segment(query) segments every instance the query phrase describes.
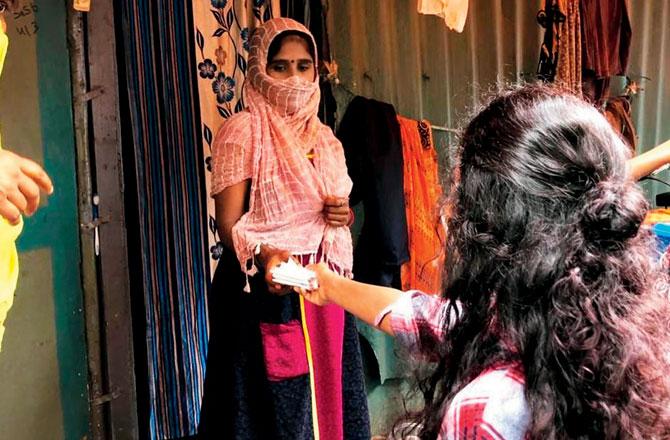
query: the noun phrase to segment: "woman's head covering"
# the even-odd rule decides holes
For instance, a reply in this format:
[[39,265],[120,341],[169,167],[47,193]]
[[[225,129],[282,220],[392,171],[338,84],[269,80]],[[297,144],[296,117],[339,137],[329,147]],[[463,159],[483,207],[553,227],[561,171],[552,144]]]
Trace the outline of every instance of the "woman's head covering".
[[[271,78],[266,72],[269,50],[272,43],[282,33],[295,30],[311,40],[311,47],[316,47],[313,37],[307,28],[295,21],[287,18],[276,18],[268,21],[254,31],[250,43],[250,52],[248,62],[248,74],[246,83],[263,97],[273,108],[278,115],[298,119],[308,118],[317,113],[320,97],[318,82],[318,74],[312,82],[296,76],[285,80]],[[315,69],[318,64],[317,55],[313,53]],[[249,90],[245,89],[248,98]],[[253,104],[253,99],[247,104]]]

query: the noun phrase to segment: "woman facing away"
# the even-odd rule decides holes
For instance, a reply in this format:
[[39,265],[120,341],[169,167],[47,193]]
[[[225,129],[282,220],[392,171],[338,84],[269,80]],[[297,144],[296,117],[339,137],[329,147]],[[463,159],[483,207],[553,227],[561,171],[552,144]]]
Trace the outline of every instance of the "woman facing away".
[[347,173],[342,146],[329,128],[318,121],[319,90],[314,39],[307,29],[291,19],[279,18],[270,20],[254,31],[250,44],[249,68],[244,90],[246,109],[224,122],[214,141],[212,168],[212,194],[215,199],[218,232],[225,249],[216,269],[210,300],[210,340],[199,437],[217,439],[370,439],[369,423],[358,339],[353,318],[337,305],[319,306],[304,302],[294,291],[273,282],[270,273],[280,263],[294,257],[301,263],[322,262],[341,276],[350,276],[352,265],[352,239],[348,224],[351,217],[347,199],[352,185]]
[[[528,86],[501,93],[471,121],[464,133],[449,207],[446,278],[442,296],[433,296],[361,284],[335,274],[323,265],[309,266],[318,273],[319,290],[300,292],[316,304],[334,303],[398,338],[408,349],[435,361],[433,373],[421,386],[426,401],[422,411],[411,416],[412,425],[421,439],[669,439],[670,435],[670,315],[668,278],[654,264],[655,246],[650,232],[639,228],[648,207],[641,192],[626,175],[627,149],[595,108],[572,96],[540,86]],[[409,434],[395,428],[394,439]]]

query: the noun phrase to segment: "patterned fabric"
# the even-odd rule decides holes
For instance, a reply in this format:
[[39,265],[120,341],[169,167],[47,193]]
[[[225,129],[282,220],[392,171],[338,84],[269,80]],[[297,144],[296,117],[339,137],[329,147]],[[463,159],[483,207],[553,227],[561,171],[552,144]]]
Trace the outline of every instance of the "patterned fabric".
[[245,111],[232,115],[221,127],[213,141],[211,164],[212,172],[210,181],[211,195],[213,197],[228,187],[248,179],[252,178],[253,169],[251,149],[249,147],[252,141],[251,132],[251,116],[249,112]]
[[439,214],[439,203],[442,191],[439,180],[437,153],[433,145],[430,124],[425,121],[418,121],[398,116],[402,139],[403,153],[405,204],[408,232],[409,261],[401,266],[401,278],[402,290],[415,289],[430,293],[439,293],[444,259],[443,248],[444,231]]
[[193,46],[192,24],[188,22],[190,2],[124,0],[121,4],[124,27],[126,74],[137,187],[137,225],[129,224],[128,229],[136,232],[138,239],[134,249],[141,266],[132,271],[136,276],[133,286],[138,296],[144,296],[146,347],[137,347],[138,365],[145,353],[147,377],[137,376],[142,390],[147,389],[148,395],[139,394],[140,407],[148,407],[141,424],[150,428],[140,435],[153,439],[176,438],[195,433],[198,421],[207,345],[207,313],[205,296],[209,279],[207,251],[203,245],[206,241],[206,221],[204,176],[197,128]]
[[581,94],[582,86],[582,50],[579,0],[554,0],[561,12],[565,15],[565,20],[554,23],[555,31],[554,37],[555,41],[554,49],[558,52],[558,56],[555,81],[577,94]]
[[484,372],[471,382],[456,395],[449,405],[440,430],[439,440],[468,440],[472,439],[491,440],[522,440],[527,438],[526,432],[530,422],[530,412],[524,394],[524,377],[517,366],[509,366],[504,368],[492,369]]
[[[244,91],[244,98],[250,112],[231,119],[230,126],[222,127],[221,143],[214,145],[212,165],[214,173],[212,179],[214,188],[230,186],[234,181],[225,181],[224,176],[249,176],[249,170],[243,167],[252,164],[249,209],[234,226],[232,232],[235,249],[242,269],[253,275],[258,268],[247,265],[253,258],[254,248],[260,243],[267,243],[293,253],[316,255],[321,247],[325,260],[339,266],[345,274],[351,273],[353,252],[349,228],[328,226],[323,216],[323,201],[327,196],[348,197],[352,184],[348,176],[342,147],[329,128],[321,123],[317,116],[320,95],[317,77],[311,83],[296,76],[281,81],[270,77],[265,73],[268,49],[274,38],[282,32],[290,30],[300,31],[311,36],[305,27],[291,19],[277,18],[265,23],[254,32],[250,46],[249,73]],[[242,126],[240,118],[247,118],[248,132],[236,139],[228,136]],[[305,155],[314,150],[314,157],[310,162]],[[242,162],[229,161],[231,157],[243,157]],[[252,155],[250,161],[244,157],[248,154]]]
[[656,208],[648,211],[642,224],[648,225],[652,225],[658,223],[670,223],[670,209],[664,208]]
[[[494,440],[521,440],[527,438],[526,432],[530,422],[530,413],[524,394],[524,377],[518,364],[509,364],[490,369],[482,373],[455,395],[447,405],[438,440],[469,440],[473,439]],[[404,294],[377,317],[376,322],[380,322],[387,314],[395,336],[410,353],[434,360],[445,334],[443,325],[447,313],[451,313],[451,324],[457,317],[456,312],[461,306],[451,307],[444,299],[416,291],[412,291]]]
[[[206,175],[211,172],[211,152],[213,140],[213,133],[217,133],[222,123],[234,114],[243,110],[242,87],[246,76],[250,34],[252,30],[261,23],[279,15],[279,0],[204,0],[192,2],[195,37],[194,44],[197,62],[193,64],[194,70],[198,75],[198,91],[204,153],[202,160],[206,163]],[[210,263],[212,274],[217,260],[221,254],[221,248],[217,244],[217,234],[214,216],[214,201],[210,198],[207,207],[209,221],[208,239],[212,256]],[[209,188],[210,180],[209,175],[205,179],[208,193],[212,192]]]

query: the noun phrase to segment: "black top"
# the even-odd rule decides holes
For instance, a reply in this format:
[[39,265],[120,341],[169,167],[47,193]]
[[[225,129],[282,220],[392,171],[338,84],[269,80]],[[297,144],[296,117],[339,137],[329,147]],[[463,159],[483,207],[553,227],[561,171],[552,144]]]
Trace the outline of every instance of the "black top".
[[353,206],[362,201],[364,208],[364,222],[354,256],[354,275],[358,280],[381,284],[377,271],[393,270],[409,259],[407,226],[403,180],[403,158],[400,128],[394,107],[389,104],[357,96],[350,103],[340,125],[337,136],[343,144],[349,174],[353,182],[353,187],[350,197],[350,205]]

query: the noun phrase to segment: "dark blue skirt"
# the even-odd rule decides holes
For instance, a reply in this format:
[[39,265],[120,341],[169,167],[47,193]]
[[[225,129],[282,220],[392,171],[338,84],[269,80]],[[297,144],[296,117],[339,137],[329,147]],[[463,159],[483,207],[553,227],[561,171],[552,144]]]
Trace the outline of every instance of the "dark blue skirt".
[[[198,434],[198,439],[273,440],[310,440],[314,438],[312,428],[309,374],[278,381],[268,380],[263,352],[260,327],[260,322],[285,323],[300,317],[299,298],[295,293],[282,296],[268,294],[262,275],[250,278],[252,294],[243,292],[245,280],[234,253],[226,251],[218,263],[209,297],[210,335],[204,392]],[[346,313],[343,349],[343,412],[345,440],[370,440],[369,418],[358,335],[354,318]]]

